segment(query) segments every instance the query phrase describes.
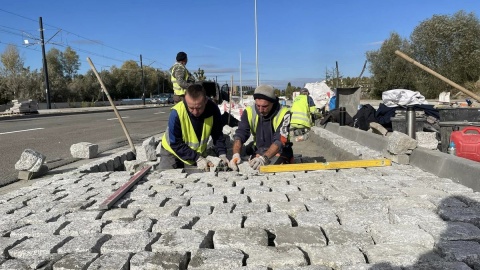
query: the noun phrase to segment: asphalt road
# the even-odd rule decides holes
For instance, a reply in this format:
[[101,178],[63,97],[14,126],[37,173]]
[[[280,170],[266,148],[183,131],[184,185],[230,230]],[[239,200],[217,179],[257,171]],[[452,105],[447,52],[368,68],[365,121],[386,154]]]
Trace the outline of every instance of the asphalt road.
[[[24,150],[29,148],[41,153],[46,156],[46,165],[51,169],[76,161],[70,155],[70,146],[75,143],[84,142],[99,144],[99,152],[110,150],[128,145],[128,141],[116,116],[113,112],[99,112],[84,114],[76,114],[26,118],[22,118],[0,121],[0,186],[16,181],[19,172],[15,170],[15,165]],[[134,110],[119,111],[134,144],[140,143],[146,138],[164,132],[167,124],[170,107],[152,107]]]

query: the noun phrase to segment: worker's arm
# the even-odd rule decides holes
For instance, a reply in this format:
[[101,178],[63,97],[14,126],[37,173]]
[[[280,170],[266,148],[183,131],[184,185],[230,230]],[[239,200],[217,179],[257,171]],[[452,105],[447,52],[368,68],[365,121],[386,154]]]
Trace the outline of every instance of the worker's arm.
[[[177,83],[184,89],[186,89],[194,82],[194,78],[193,77],[184,66],[179,65],[179,66],[174,68],[173,72],[174,72],[173,76],[177,79]],[[187,72],[190,74],[188,80],[187,82],[185,79],[184,79]],[[192,80],[193,78],[193,81],[190,80]]]
[[195,161],[198,159],[199,155],[186,144],[183,139],[180,121],[176,110],[171,110],[170,116],[169,118],[168,127],[167,131],[169,132],[168,136],[170,141],[169,142],[171,148],[181,159],[186,160]]
[[289,134],[290,130],[290,123],[291,115],[289,111],[288,113],[286,113],[282,121],[279,126],[276,130],[274,134],[273,139],[274,140],[272,144],[267,150],[264,154],[265,155],[270,159],[273,157],[282,150],[285,145],[289,142],[288,139]]
[[279,148],[278,145],[274,143],[274,144],[271,145],[267,150],[266,152],[265,150],[264,156],[266,156],[270,159],[274,157],[280,150],[280,146]]
[[239,139],[235,139],[233,144],[232,151],[233,154],[238,154],[236,153],[240,154],[242,145],[243,145],[241,141]]

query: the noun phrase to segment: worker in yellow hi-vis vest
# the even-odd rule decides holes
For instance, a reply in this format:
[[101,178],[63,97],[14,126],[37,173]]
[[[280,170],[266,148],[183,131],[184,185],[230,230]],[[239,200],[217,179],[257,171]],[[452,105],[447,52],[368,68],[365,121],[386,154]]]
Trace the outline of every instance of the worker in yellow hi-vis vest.
[[174,97],[173,95],[174,104],[176,104],[184,99],[185,95],[186,89],[196,81],[193,75],[187,70],[186,65],[188,61],[187,53],[183,52],[179,52],[176,57],[176,63],[170,68],[171,80],[173,85]]
[[208,171],[213,165],[206,158],[207,143],[211,135],[215,151],[225,165],[230,162],[226,157],[226,147],[221,118],[220,111],[217,105],[206,96],[206,92],[202,85],[198,84],[191,84],[186,91],[185,99],[172,107],[168,122],[167,128],[164,134],[161,142],[160,157],[160,163],[157,169],[159,170],[183,168],[187,165],[196,165],[198,169]]
[[300,95],[296,96],[294,100],[290,109],[291,113],[291,117],[290,128],[293,132],[295,136],[295,141],[302,141],[307,139],[309,130],[313,126],[314,120],[313,116],[316,110],[315,104],[313,100],[309,95],[309,90],[306,88],[302,88],[300,91]]
[[246,154],[250,155],[249,162],[250,167],[254,169],[258,169],[262,166],[270,164],[283,164],[292,163],[293,159],[293,155],[292,144],[289,140],[290,113],[287,108],[280,105],[278,97],[275,94],[274,88],[269,85],[260,85],[255,90],[253,95],[255,102],[254,106],[247,107],[243,113],[234,137],[233,150],[233,156],[228,166],[233,170],[239,171],[238,165],[242,160],[240,154],[243,145],[252,134],[253,136],[253,145],[250,147],[246,147]]

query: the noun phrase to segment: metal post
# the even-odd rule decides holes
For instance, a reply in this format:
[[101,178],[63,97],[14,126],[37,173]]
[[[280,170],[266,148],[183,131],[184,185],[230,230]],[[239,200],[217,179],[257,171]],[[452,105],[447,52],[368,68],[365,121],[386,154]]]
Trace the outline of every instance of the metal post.
[[140,55],[140,61],[142,77],[142,93],[143,91],[142,98],[142,102],[144,106],[145,104],[145,92],[144,77],[144,73],[142,59],[142,55]]
[[[336,61],[336,78],[337,76],[336,84],[336,88],[338,88],[339,84],[339,72],[338,65],[338,61]],[[338,97],[337,98],[338,100]]]
[[339,110],[340,113],[339,118],[339,124],[340,126],[344,126],[346,121],[346,108],[344,107],[340,107]]
[[160,80],[159,71],[157,68],[157,94],[160,95]]
[[412,138],[415,139],[416,139],[416,115],[415,110],[412,106],[408,106],[407,109],[406,113],[407,135]]
[[240,104],[243,104],[243,94],[242,79],[242,64],[241,51],[240,54]]
[[42,17],[39,17],[40,36],[40,40],[42,49],[43,65],[44,75],[45,79],[46,97],[47,105],[47,109],[51,109],[50,95],[49,84],[48,73],[46,56],[45,49],[44,35],[43,30],[43,26]]
[[257,1],[255,0],[255,39],[256,57],[256,85],[258,88],[259,84],[259,76],[258,59],[258,40],[257,23]]

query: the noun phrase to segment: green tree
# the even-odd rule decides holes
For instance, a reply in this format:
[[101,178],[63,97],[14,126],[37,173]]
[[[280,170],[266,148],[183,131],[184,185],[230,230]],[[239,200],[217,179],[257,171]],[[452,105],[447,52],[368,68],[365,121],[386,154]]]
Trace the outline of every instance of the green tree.
[[[459,84],[464,85],[478,80],[480,72],[480,20],[472,13],[467,13],[460,11],[451,16],[445,15],[435,15],[431,18],[422,22],[415,28],[410,37],[413,51],[412,57],[417,61]],[[438,96],[439,93],[450,88],[447,84],[435,77],[416,68],[417,72],[423,75],[418,77],[417,85],[427,97],[432,98]]]
[[205,81],[206,79],[205,75],[204,74],[204,70],[199,68],[198,69],[198,70],[194,72],[194,75],[196,79],[196,81]]
[[76,75],[80,67],[79,56],[69,45],[65,50],[61,55],[60,61],[62,65],[65,77],[71,80],[72,80],[75,75]]
[[139,66],[135,60],[129,60],[124,62],[120,68],[112,67],[112,73],[113,77],[117,79],[116,82],[116,91],[115,96],[118,98],[139,98],[142,96],[143,92],[141,88],[141,71]]
[[407,54],[411,53],[411,47],[409,41],[400,37],[397,33],[393,32],[388,39],[383,42],[380,49],[375,51],[369,51],[366,53],[366,57],[370,64],[369,69],[373,77],[373,96],[377,98],[381,97],[383,91],[401,88],[406,89],[415,90],[415,85],[412,70],[412,65],[395,55],[395,50],[399,50]]
[[285,95],[287,98],[292,99],[292,95],[293,93],[296,89],[297,88],[293,86],[292,87],[291,82],[288,82],[287,86],[285,90]]
[[49,83],[51,101],[58,102],[66,101],[69,97],[69,92],[67,87],[67,83],[64,76],[64,71],[62,61],[62,52],[56,48],[53,48],[48,51],[46,55]]
[[280,90],[276,88],[275,87],[274,92],[275,96],[279,97],[280,95],[281,97],[281,90]]
[[26,74],[24,66],[24,62],[19,53],[17,48],[13,45],[8,45],[4,52],[1,56],[1,60],[2,66],[0,70],[2,77],[3,75],[2,85],[0,95],[0,99],[5,102],[9,100],[20,98],[24,98],[27,92],[25,86],[25,78]]

